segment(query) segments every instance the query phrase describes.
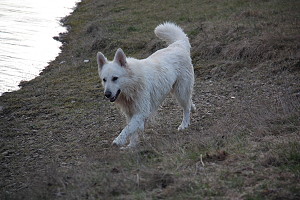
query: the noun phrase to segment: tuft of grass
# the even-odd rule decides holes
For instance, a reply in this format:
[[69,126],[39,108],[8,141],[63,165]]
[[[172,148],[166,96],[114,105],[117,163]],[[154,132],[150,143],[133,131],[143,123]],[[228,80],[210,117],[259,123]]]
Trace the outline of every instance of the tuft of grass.
[[290,142],[286,144],[277,144],[274,148],[271,159],[270,157],[269,160],[269,164],[278,167],[284,171],[288,170],[295,174],[298,177],[300,177],[300,143],[295,141],[294,142]]

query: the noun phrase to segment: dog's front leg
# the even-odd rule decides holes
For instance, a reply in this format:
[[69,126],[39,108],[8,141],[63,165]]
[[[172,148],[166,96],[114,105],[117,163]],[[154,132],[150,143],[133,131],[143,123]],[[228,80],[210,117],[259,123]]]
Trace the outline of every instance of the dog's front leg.
[[123,146],[126,144],[127,140],[127,138],[132,136],[133,134],[137,134],[137,131],[143,131],[144,129],[145,117],[144,117],[140,115],[134,115],[131,119],[127,126],[123,129],[117,138],[113,141],[113,145],[122,146]]

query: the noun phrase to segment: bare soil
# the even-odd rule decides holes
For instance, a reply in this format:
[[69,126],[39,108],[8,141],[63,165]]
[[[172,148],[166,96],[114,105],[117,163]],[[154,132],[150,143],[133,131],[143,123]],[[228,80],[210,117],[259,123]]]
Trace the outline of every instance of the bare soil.
[[[63,42],[62,53],[36,78],[28,82],[22,82],[20,90],[3,94],[0,98],[0,199],[300,199],[300,56],[300,2],[292,0],[246,1],[239,0],[219,1],[180,0],[176,1],[139,0],[118,1],[102,0],[84,0],[71,15],[62,20],[69,30],[69,34],[61,34],[58,39]],[[154,120],[147,125],[145,132],[141,134],[141,144],[137,149],[124,151],[110,145],[125,125],[125,119],[113,105],[105,99],[97,72],[96,54],[99,50],[111,59],[117,48],[121,47],[128,56],[143,58],[166,45],[155,37],[153,31],[156,26],[165,21],[173,21],[182,27],[189,36],[192,47],[192,56],[196,77],[194,92],[194,101],[197,107],[197,112],[193,113],[191,127],[184,131],[178,133],[177,128],[181,120],[181,111],[175,100],[169,97],[160,108]]]

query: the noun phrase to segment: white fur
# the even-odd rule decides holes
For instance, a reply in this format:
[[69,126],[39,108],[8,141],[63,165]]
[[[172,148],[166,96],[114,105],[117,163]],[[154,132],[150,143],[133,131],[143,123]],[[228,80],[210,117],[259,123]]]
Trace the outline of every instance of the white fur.
[[155,34],[161,39],[167,42],[169,46],[156,52],[147,58],[140,60],[132,58],[127,58],[122,49],[118,49],[116,53],[113,61],[108,61],[102,53],[97,53],[97,59],[100,78],[104,87],[105,95],[118,106],[125,115],[127,120],[127,125],[113,142],[114,145],[122,146],[126,144],[128,139],[130,140],[129,147],[137,146],[138,140],[138,132],[144,130],[145,123],[151,114],[155,112],[169,93],[173,94],[183,109],[183,119],[181,124],[177,130],[182,130],[188,127],[190,123],[190,111],[195,109],[192,99],[192,93],[194,81],[194,73],[190,55],[190,44],[188,38],[181,28],[172,23],[165,23],[156,27]]

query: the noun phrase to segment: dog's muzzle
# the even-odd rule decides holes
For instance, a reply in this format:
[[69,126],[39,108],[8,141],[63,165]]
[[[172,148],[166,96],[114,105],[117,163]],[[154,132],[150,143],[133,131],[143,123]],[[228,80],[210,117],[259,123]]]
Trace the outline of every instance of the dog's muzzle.
[[110,100],[110,102],[114,102],[118,97],[121,91],[119,90],[121,89],[119,89],[114,97],[113,95],[112,97],[112,93],[110,91],[106,91],[104,95],[106,95],[104,96]]

